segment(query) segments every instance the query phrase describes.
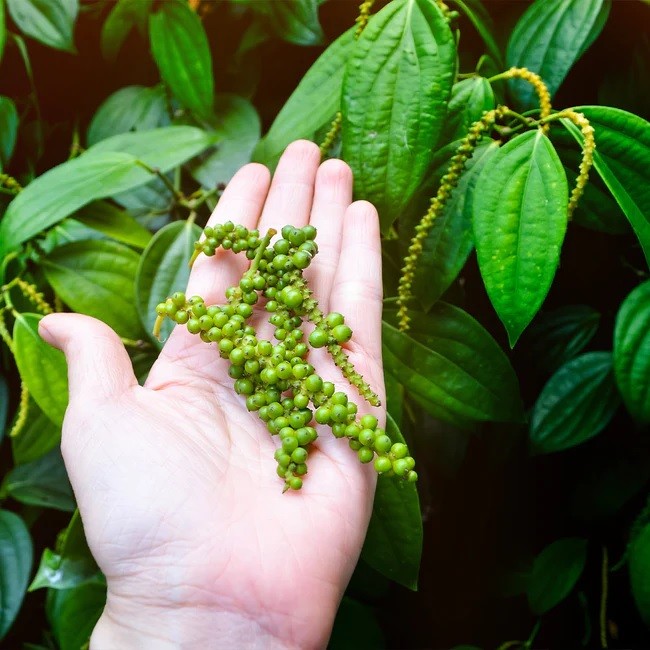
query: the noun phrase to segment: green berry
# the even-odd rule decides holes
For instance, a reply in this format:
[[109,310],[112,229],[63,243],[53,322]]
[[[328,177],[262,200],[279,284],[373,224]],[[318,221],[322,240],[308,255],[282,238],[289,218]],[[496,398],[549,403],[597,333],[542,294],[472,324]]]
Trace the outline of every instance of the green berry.
[[314,374],[305,378],[303,385],[306,390],[311,393],[315,393],[322,389],[323,383],[321,378],[318,375]]
[[412,470],[408,472],[407,478],[408,482],[412,483],[417,481],[418,479],[418,473]]
[[298,439],[294,436],[286,436],[282,441],[282,447],[286,453],[291,454],[298,448]]
[[297,447],[291,454],[291,460],[297,464],[305,462],[309,453],[305,449],[301,447]]
[[366,448],[362,448],[358,450],[358,454],[359,460],[363,463],[368,463],[373,460],[374,454],[370,449]]
[[331,334],[338,344],[346,343],[351,339],[352,335],[352,331],[350,327],[346,325],[338,325],[331,330]]
[[360,419],[360,423],[363,428],[368,429],[375,430],[377,426],[378,422],[377,418],[373,415],[369,414],[364,414]]
[[336,312],[332,312],[327,315],[326,319],[327,326],[332,329],[343,324],[344,322],[344,316]]
[[404,459],[408,454],[408,449],[406,445],[402,443],[396,443],[392,445],[391,452],[396,459]]
[[187,323],[189,319],[189,315],[187,311],[183,310],[178,310],[180,311],[176,312],[174,320],[179,324],[183,324]]
[[320,424],[326,424],[329,422],[331,415],[331,409],[325,406],[320,406],[316,411],[314,415],[315,420]]
[[386,435],[381,435],[374,439],[374,446],[376,450],[380,453],[387,453],[391,450],[392,444],[391,439]]
[[368,429],[363,429],[360,433],[358,437],[359,441],[365,446],[369,447],[373,446],[374,440],[374,435],[372,431]]
[[201,326],[198,319],[194,318],[190,318],[187,323],[187,328],[190,333],[195,334],[199,333],[201,330]]
[[375,459],[374,466],[376,471],[381,474],[391,471],[392,467],[392,464],[389,458],[383,457],[378,457]]
[[331,409],[331,420],[336,423],[343,423],[347,421],[348,414],[346,406],[339,404],[334,404]]
[[295,477],[295,476],[290,479],[289,479],[288,483],[291,489],[294,490],[300,490],[304,482],[298,477]]
[[331,382],[323,382],[322,390],[326,397],[330,398],[334,394],[335,388],[334,384]]
[[393,462],[393,470],[397,476],[401,477],[405,475],[408,470],[408,465],[405,459],[398,459]]

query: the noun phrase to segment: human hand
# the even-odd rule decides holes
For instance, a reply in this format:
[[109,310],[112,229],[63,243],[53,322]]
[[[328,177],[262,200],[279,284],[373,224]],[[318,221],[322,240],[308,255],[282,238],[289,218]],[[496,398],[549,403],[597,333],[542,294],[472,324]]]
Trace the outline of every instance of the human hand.
[[[108,602],[91,640],[92,650],[164,648],[318,648],[326,646],[338,604],[358,559],[372,509],[376,474],[371,466],[360,464],[356,453],[322,426],[309,458],[309,472],[300,491],[282,493],[283,481],[276,475],[273,454],[278,445],[256,414],[248,411],[233,390],[226,363],[214,349],[180,327],[175,328],[142,388],[137,383],[129,358],[118,336],[102,322],[76,314],[54,314],[41,320],[41,336],[66,354],[69,371],[70,400],[63,427],[62,452],[83,520],[89,546],[108,582]],[[368,202],[352,202],[352,175],[346,164],[334,159],[319,165],[319,149],[312,143],[300,140],[287,147],[271,184],[267,168],[251,163],[240,170],[227,187],[208,223],[235,222],[265,232],[269,227],[315,225],[319,252],[305,274],[323,311],[340,311],[355,332],[346,347],[352,362],[384,402],[380,328],[382,287],[378,217]],[[199,257],[193,268],[186,295],[200,294],[209,303],[223,303],[226,288],[238,282],[247,261],[221,250],[214,258]],[[323,349],[309,353],[317,372],[351,397],[363,412],[374,412],[383,428],[386,410],[369,408],[344,378]],[[268,314],[256,307],[255,325],[260,335],[272,338],[262,325]]]

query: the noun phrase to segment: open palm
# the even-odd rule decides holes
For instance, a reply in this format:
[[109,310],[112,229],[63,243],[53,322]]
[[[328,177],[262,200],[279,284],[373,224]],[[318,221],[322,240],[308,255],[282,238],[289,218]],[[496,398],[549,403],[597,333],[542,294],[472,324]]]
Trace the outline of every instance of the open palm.
[[[214,349],[180,327],[175,328],[152,369],[144,387],[138,386],[127,354],[116,334],[100,321],[74,314],[56,314],[42,320],[42,336],[65,352],[69,364],[70,404],[65,420],[62,449],[92,551],[108,582],[108,605],[93,638],[92,648],[143,647],[285,647],[316,648],[325,646],[338,604],[358,558],[371,512],[375,481],[373,468],[359,464],[356,453],[322,426],[309,458],[309,472],[300,491],[282,494],[283,480],[276,475],[273,454],[279,443],[233,390],[227,364]],[[339,160],[319,164],[319,150],[310,142],[293,143],[283,155],[271,184],[267,168],[248,164],[231,180],[211,218],[211,225],[229,220],[264,232],[269,228],[312,223],[318,230],[319,253],[305,274],[323,311],[343,312],[355,335],[347,347],[352,362],[383,400],[380,336],[381,270],[378,222],[375,209],[366,202],[351,202],[352,178],[349,168]],[[248,261],[221,250],[214,258],[199,257],[194,266],[186,294],[203,296],[208,304],[224,302],[225,289],[238,281]],[[321,376],[336,383],[365,412],[372,411],[346,382],[323,349],[311,352],[310,361]],[[261,306],[252,320],[260,336],[272,338]],[[374,410],[383,427],[384,411]]]

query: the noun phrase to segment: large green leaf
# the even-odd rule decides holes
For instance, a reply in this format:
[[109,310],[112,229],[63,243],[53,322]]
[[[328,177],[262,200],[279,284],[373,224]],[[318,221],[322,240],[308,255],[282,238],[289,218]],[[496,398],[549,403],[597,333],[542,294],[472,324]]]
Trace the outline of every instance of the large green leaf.
[[238,169],[250,161],[253,150],[259,140],[261,132],[260,119],[253,105],[245,99],[236,95],[222,94],[215,97],[215,132],[219,138],[218,146],[212,151],[208,150],[188,165],[193,178],[210,190],[219,184],[227,184]]
[[628,411],[639,421],[650,422],[650,281],[646,281],[633,290],[622,303],[616,318],[614,337],[614,370],[616,381]]
[[[552,95],[558,89],[574,64],[590,46],[600,33],[607,19],[611,5],[610,0],[536,0],[522,16],[511,34],[506,53],[507,66],[525,67],[539,74],[547,85]],[[527,109],[534,108],[537,104],[535,92],[530,84],[521,80],[513,80],[511,86],[521,106]]]
[[[413,285],[413,292],[426,311],[442,296],[456,278],[462,269],[474,246],[472,227],[473,192],[483,167],[498,150],[498,143],[492,142],[476,149],[458,185],[453,191],[443,212],[434,220],[433,225],[423,243],[423,250],[419,257]],[[448,167],[448,159],[436,171],[438,182]],[[423,205],[417,216],[421,218],[428,206]],[[407,227],[415,225],[412,218],[406,220]]]
[[456,66],[456,49],[452,32],[439,6],[429,0],[395,0],[374,15],[361,35],[347,63],[342,92],[342,157],[353,169],[356,196],[372,201],[379,211],[382,227],[385,231],[399,215],[423,179],[431,160],[433,147],[442,131]]
[[[580,106],[572,109],[585,115],[594,128],[597,148],[594,154],[594,167],[605,183],[629,221],[637,236],[645,254],[646,260],[650,265],[650,125],[646,120],[622,110],[608,107],[592,106]],[[582,136],[579,130],[570,122],[563,120],[564,124],[578,142],[582,143]]]
[[73,32],[79,7],[78,0],[7,0],[7,6],[11,17],[24,34],[32,37],[44,44],[54,48],[74,53]]
[[383,322],[383,354],[385,366],[426,409],[433,417],[466,427],[470,420],[520,421],[523,417],[517,378],[505,354],[482,326],[464,311],[447,303],[437,302],[429,314],[411,312],[411,329],[409,334],[402,333],[389,322]]
[[27,527],[21,518],[12,512],[0,510],[0,640],[4,637],[11,626],[21,606],[26,590],[33,559],[33,553],[32,544]]
[[114,60],[129,33],[134,26],[141,28],[146,24],[148,16],[153,0],[118,0],[113,7],[102,27],[101,38],[101,48],[103,57],[108,60]]
[[159,5],[158,11],[150,16],[149,29],[152,53],[162,78],[182,105],[200,118],[208,120],[212,117],[214,102],[214,85],[211,55],[207,36],[200,18],[187,4],[176,0],[169,0]]
[[[164,173],[188,160],[215,142],[215,136],[198,128],[187,126],[175,126],[143,132],[126,133],[108,138],[96,144],[81,156],[53,168],[30,183],[10,204],[0,224],[0,253],[9,251],[38,233],[62,220],[91,201],[116,195],[145,184],[152,179],[151,173],[142,167],[139,160]],[[43,196],[47,196],[49,201],[43,202]]]
[[323,42],[324,36],[318,17],[318,0],[285,0],[281,3],[274,0],[251,0],[250,7],[259,15],[263,17],[264,21],[277,36],[288,42],[300,45],[317,45]]
[[472,124],[481,118],[484,112],[496,108],[495,97],[490,82],[483,77],[476,76],[461,80],[453,86],[447,109],[447,115],[441,140],[441,144],[454,141],[464,137]]
[[559,263],[560,250],[567,227],[568,191],[566,176],[551,141],[539,130],[522,134],[512,139],[493,156],[484,166],[474,191],[473,214],[474,238],[480,270],[490,299],[507,330],[511,347],[515,342],[540,308],[549,290]]
[[[418,494],[414,484],[386,476],[378,478],[373,510],[361,557],[376,570],[393,580],[413,590],[417,589],[423,534]],[[387,414],[386,432],[393,442],[404,442],[401,432],[391,416]]]
[[49,590],[46,605],[46,613],[60,650],[79,650],[87,645],[91,634],[103,610],[106,600],[106,587],[100,583],[88,582],[70,589],[54,590]]
[[67,589],[84,583],[100,576],[98,567],[90,552],[87,544],[81,519],[77,509],[73,515],[67,528],[62,532],[57,541],[57,548],[53,551],[47,547],[44,551],[37,572],[29,587],[29,591],[47,587],[54,589]]
[[[184,291],[189,278],[189,261],[194,251],[194,243],[200,236],[200,227],[188,222],[175,222],[158,231],[140,259],[136,277],[136,304],[142,325],[147,332],[151,334],[156,317],[155,306],[176,291]],[[172,328],[172,323],[164,322],[161,332],[161,338],[167,338]]]
[[308,70],[275,119],[269,131],[256,147],[253,155],[254,159],[274,169],[282,153],[288,144],[299,138],[313,139],[315,133],[326,124],[330,123],[339,109],[342,83],[346,64],[356,45],[353,28],[344,33],[333,42]]
[[29,463],[17,466],[6,475],[2,484],[2,492],[25,504],[66,511],[74,511],[75,503],[71,488],[60,450],[55,448],[43,456]]
[[600,320],[600,314],[587,305],[568,305],[551,311],[540,314],[526,334],[532,340],[531,349],[535,363],[547,371],[552,372],[581,352],[594,336],[598,328]]
[[25,464],[35,460],[41,457],[51,450],[59,446],[61,438],[61,426],[53,423],[38,406],[33,399],[30,399],[26,424],[18,436],[11,439],[13,458],[16,465]]
[[639,613],[647,626],[650,627],[650,524],[646,524],[638,532],[630,544],[628,550],[628,558],[631,589],[632,594]]
[[151,232],[144,228],[127,212],[118,208],[106,201],[98,201],[85,206],[75,214],[75,219],[85,225],[122,243],[141,249],[145,248],[152,236]]
[[482,39],[490,55],[494,60],[499,68],[503,67],[503,57],[501,51],[494,34],[494,25],[490,15],[483,5],[481,0],[451,0],[468,18]]
[[68,397],[67,365],[63,353],[47,344],[38,334],[38,324],[41,319],[41,315],[31,314],[20,314],[16,319],[13,330],[14,344],[14,355],[22,380],[26,385],[37,404],[53,423],[60,427],[67,407]]
[[134,339],[142,338],[143,332],[134,301],[135,279],[140,257],[128,247],[116,242],[94,240],[71,243],[57,248],[44,259],[42,264],[47,280],[64,302],[77,312],[89,315],[102,320],[110,326],[121,336]]
[[535,559],[527,590],[529,604],[533,613],[539,616],[545,613],[554,607],[567,597],[574,587],[581,575],[586,561],[587,540],[579,538],[564,538],[556,541],[545,548]]
[[548,453],[562,450],[579,444],[595,436],[609,423],[620,403],[620,399],[614,380],[612,369],[612,355],[608,352],[591,352],[582,355],[561,367],[551,378],[545,386],[536,402],[531,416],[530,439],[532,450],[536,453]]
[[7,166],[13,153],[16,142],[18,129],[18,114],[14,102],[9,98],[4,96],[0,96],[0,171]]
[[165,91],[162,86],[149,87],[137,86],[127,86],[111,94],[98,108],[88,128],[87,135],[87,141],[89,145],[93,145],[100,141],[112,136],[133,130],[138,131],[144,131],[167,125],[169,121]]

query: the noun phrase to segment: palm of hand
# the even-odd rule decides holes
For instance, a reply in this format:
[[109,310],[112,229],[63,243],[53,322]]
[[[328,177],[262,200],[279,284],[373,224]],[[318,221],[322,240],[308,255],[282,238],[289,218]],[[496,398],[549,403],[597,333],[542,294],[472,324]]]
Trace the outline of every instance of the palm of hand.
[[[256,413],[247,412],[243,399],[234,393],[225,360],[182,327],[176,327],[143,387],[137,386],[123,349],[111,372],[117,384],[126,376],[126,384],[110,398],[71,377],[71,404],[64,427],[63,452],[77,498],[91,549],[108,580],[109,597],[161,607],[188,606],[237,612],[256,620],[273,634],[303,639],[319,618],[332,617],[358,557],[372,507],[375,472],[359,463],[355,453],[323,427],[308,460],[309,471],[301,492],[282,494],[283,481],[276,475],[273,453],[277,445]],[[228,187],[210,221],[215,224],[229,219],[262,230],[272,226],[314,224],[320,231],[317,239],[321,251],[306,275],[324,310],[340,310],[356,332],[349,350],[351,361],[383,398],[379,329],[381,278],[376,212],[366,203],[351,204],[351,174],[343,163],[332,161],[318,168],[318,149],[302,141],[287,149],[269,192],[267,171],[253,164],[241,170]],[[197,260],[187,293],[203,295],[208,303],[222,302],[226,287],[237,282],[245,263],[229,253]],[[325,352],[318,349],[309,356],[317,372],[346,392],[363,413],[371,410],[342,377]],[[253,320],[259,336],[271,339],[262,307]],[[88,327],[83,317],[69,316],[68,336],[71,341],[77,328]],[[114,346],[116,336],[98,324],[94,337]],[[46,323],[46,332],[57,329]]]

